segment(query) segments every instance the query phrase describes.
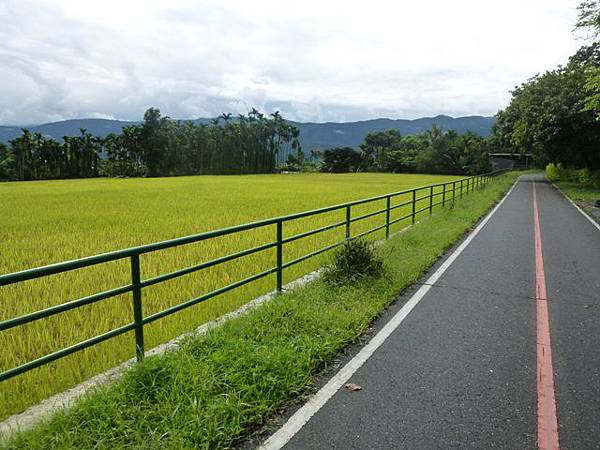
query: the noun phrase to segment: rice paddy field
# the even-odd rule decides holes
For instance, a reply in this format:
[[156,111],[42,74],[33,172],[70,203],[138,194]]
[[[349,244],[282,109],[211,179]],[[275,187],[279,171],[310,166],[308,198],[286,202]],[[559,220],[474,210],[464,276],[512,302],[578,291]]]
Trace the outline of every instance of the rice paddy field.
[[[457,177],[404,174],[284,174],[280,175],[208,176],[144,179],[96,179],[9,183],[0,184],[0,274],[197,233],[430,184],[453,180]],[[131,292],[25,325],[0,332],[0,372],[36,358],[131,322],[133,318]],[[134,335],[130,332],[0,383],[0,420],[134,356],[135,350]],[[131,283],[129,258],[0,288],[0,321],[95,293]],[[276,266],[275,247],[261,252],[145,288],[142,293],[143,313],[146,316]],[[276,229],[274,225],[141,255],[142,280],[207,261],[276,240]],[[275,289],[274,274],[144,326],[146,349],[153,347],[238,307],[251,299]],[[284,263],[344,238],[344,226],[291,242],[284,246]],[[284,238],[344,220],[346,211],[341,210],[284,223]],[[324,264],[330,256],[326,253],[284,270],[284,284]],[[385,222],[385,213],[352,223],[352,236]],[[352,216],[356,217],[385,207],[385,200],[353,207]],[[392,220],[410,212],[408,206],[392,210]],[[410,200],[407,195],[394,198],[391,206]],[[409,219],[393,226],[392,233],[408,225]],[[381,230],[371,235],[371,239],[382,239],[385,233]],[[425,207],[429,200],[421,200],[417,208]]]

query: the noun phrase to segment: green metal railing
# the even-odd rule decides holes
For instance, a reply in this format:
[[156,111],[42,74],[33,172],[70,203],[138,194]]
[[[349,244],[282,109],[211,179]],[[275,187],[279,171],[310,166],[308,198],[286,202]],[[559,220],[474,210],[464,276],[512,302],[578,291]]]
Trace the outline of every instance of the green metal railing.
[[[144,326],[155,321],[272,274],[276,273],[276,291],[282,292],[284,269],[335,248],[349,240],[353,240],[384,229],[386,240],[390,235],[390,226],[408,220],[413,224],[420,213],[427,211],[431,215],[436,206],[445,206],[466,194],[486,184],[496,175],[505,171],[498,171],[448,182],[430,185],[336,205],[240,225],[145,245],[115,251],[7,274],[0,275],[0,287],[109,262],[130,258],[131,283],[54,306],[5,320],[0,322],[0,331],[6,330],[113,297],[131,292],[133,307],[133,322],[45,355],[0,373],[0,382],[130,331],[134,331],[137,361],[144,358]],[[276,248],[276,266],[184,302],[144,317],[142,310],[142,294],[144,288],[265,250]],[[275,241],[221,257],[189,267],[143,280],[140,269],[140,256],[156,251],[268,226],[275,226]],[[340,227],[345,227],[345,239],[284,263],[283,248],[285,244]],[[284,238],[283,228],[285,223],[299,219],[345,209],[345,220]],[[370,229],[352,236],[351,223],[385,214],[385,222]],[[385,200],[385,208],[352,218],[352,207]],[[396,219],[391,219],[391,211],[411,205],[410,212]],[[408,196],[409,200],[393,205],[391,200],[401,196]],[[417,209],[424,201],[427,205]]]

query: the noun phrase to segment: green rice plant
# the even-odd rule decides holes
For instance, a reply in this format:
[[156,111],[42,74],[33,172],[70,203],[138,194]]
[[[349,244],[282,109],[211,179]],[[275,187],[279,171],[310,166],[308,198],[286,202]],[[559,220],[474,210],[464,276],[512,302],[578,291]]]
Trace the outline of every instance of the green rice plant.
[[[453,179],[447,176],[388,174],[295,174],[287,175],[212,176],[142,179],[96,179],[2,183],[0,190],[0,273],[8,273],[38,266],[316,208]],[[125,294],[0,333],[0,370],[5,370],[128,323],[133,319],[131,295]],[[132,333],[127,333],[14,378],[0,384],[0,418],[5,417],[82,381],[133,356],[135,347]],[[0,288],[0,321],[130,283],[129,260],[120,260]],[[144,316],[157,312],[272,267],[276,260],[274,248],[143,289],[142,296]],[[275,225],[141,255],[142,280],[276,240]],[[147,349],[233,310],[251,299],[275,289],[274,274],[144,327]],[[284,245],[284,262],[344,239],[344,226]],[[340,210],[284,223],[285,237],[344,220],[346,211]],[[284,282],[288,282],[323,265],[329,255],[324,254],[284,270]],[[385,213],[352,223],[352,236],[384,223]],[[385,207],[385,200],[352,207],[352,216],[356,217]],[[419,191],[417,220],[428,214],[428,191]],[[391,221],[410,212],[410,205],[392,210]],[[411,200],[411,193],[394,198],[393,206]],[[409,224],[409,220],[392,226],[392,233]],[[382,229],[369,238],[380,239],[385,236]],[[442,187],[434,191],[439,202]]]

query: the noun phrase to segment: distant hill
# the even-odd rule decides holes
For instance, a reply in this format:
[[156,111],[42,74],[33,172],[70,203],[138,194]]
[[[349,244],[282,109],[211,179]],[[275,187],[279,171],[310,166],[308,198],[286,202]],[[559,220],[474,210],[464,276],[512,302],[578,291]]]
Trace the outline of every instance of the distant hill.
[[495,121],[494,117],[473,116],[454,118],[442,115],[434,117],[410,120],[404,119],[377,119],[355,122],[333,123],[308,123],[292,122],[300,131],[300,138],[304,150],[311,150],[317,148],[328,148],[338,146],[345,146],[356,147],[361,144],[368,133],[391,129],[396,129],[403,135],[412,135],[421,133],[435,125],[447,130],[455,130],[461,134],[470,131],[483,136],[488,136]]
[[139,122],[122,121],[105,119],[75,119],[22,127],[16,126],[0,126],[0,142],[6,142],[21,135],[21,128],[26,128],[32,132],[39,132],[43,135],[59,140],[64,136],[74,136],[80,134],[80,129],[83,128],[94,135],[104,137],[111,133],[120,133],[123,127],[131,125]]
[[[493,117],[473,116],[454,118],[443,115],[438,116],[411,120],[403,119],[376,119],[356,122],[326,123],[306,123],[289,121],[300,129],[300,139],[303,149],[307,151],[318,148],[322,149],[338,146],[358,147],[368,133],[390,129],[395,129],[404,135],[418,134],[435,125],[447,130],[453,129],[462,134],[468,131],[487,137],[495,120]],[[75,119],[26,127],[33,132],[38,132],[56,139],[79,134],[80,128],[85,128],[92,134],[103,137],[111,133],[119,133],[123,127],[140,122],[135,122],[101,119]],[[0,142],[7,142],[21,134],[21,127],[13,126],[0,126]],[[197,119],[193,122],[208,122],[209,119]]]

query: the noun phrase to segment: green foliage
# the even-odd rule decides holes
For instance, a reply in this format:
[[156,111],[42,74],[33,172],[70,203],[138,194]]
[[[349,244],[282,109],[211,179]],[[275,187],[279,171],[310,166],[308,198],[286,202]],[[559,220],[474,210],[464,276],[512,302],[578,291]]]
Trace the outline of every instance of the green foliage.
[[597,0],[583,0],[577,8],[579,13],[575,27],[581,29],[586,29],[592,31],[593,38],[597,38],[600,31],[600,2]]
[[[558,187],[573,200],[577,202],[584,202],[588,204],[593,204],[600,199],[600,171],[599,171],[592,175],[592,185],[584,186],[577,182],[567,181],[561,181],[557,182]],[[583,208],[586,209],[587,205],[583,204]]]
[[561,168],[560,164],[557,165],[553,163],[549,163],[546,167],[545,171],[546,173],[547,178],[551,181],[556,181],[560,180],[561,176]]
[[58,178],[81,178],[98,176],[100,172],[100,156],[102,149],[102,140],[93,136],[84,129],[80,129],[80,136],[64,136],[62,144],[50,138],[45,138],[38,132],[31,134],[28,129],[23,129],[21,136],[10,141],[8,158],[14,161],[13,178],[19,180],[28,180]]
[[550,181],[561,181],[574,183],[582,187],[596,187],[600,188],[600,170],[593,172],[586,168],[580,169],[566,169],[560,164],[549,163],[546,167],[546,175]]
[[[551,169],[553,180],[568,175],[556,173],[555,169],[559,169],[559,164],[566,168],[585,168],[592,171],[600,169],[600,152],[596,151],[600,137],[600,44],[594,41],[591,45],[582,47],[571,57],[566,65],[534,77],[514,90],[510,105],[497,115],[497,121],[493,129],[492,139],[501,147],[511,152],[533,153],[537,163],[543,165],[554,163]],[[591,30],[593,39],[597,38],[600,31],[600,2],[596,0],[584,0],[578,7],[579,15],[575,28]],[[581,179],[586,183],[592,182],[583,172]]]
[[13,153],[9,149],[6,145],[0,142],[0,180],[10,180],[15,178],[15,161]]
[[313,172],[317,170],[316,164],[312,157],[308,159],[302,150],[299,147],[295,153],[290,153],[287,158],[286,163],[280,168],[284,171],[301,172]]
[[497,122],[493,129],[493,139],[504,151],[519,153],[533,153],[536,162],[544,167],[548,162],[560,163],[565,167],[586,167],[592,170],[600,169],[600,153],[597,149],[597,144],[600,140],[600,121],[596,120],[597,112],[585,107],[589,96],[584,87],[589,80],[589,73],[596,73],[595,68],[600,67],[600,49],[598,43],[591,46],[582,48],[570,58],[567,65],[534,77],[513,91],[510,105],[497,115]]
[[177,175],[263,173],[274,172],[277,164],[283,162],[282,154],[292,152],[301,155],[297,128],[287,123],[278,112],[268,117],[254,109],[246,116],[240,115],[235,121],[227,113],[209,124],[173,121],[161,115],[159,109],[151,108],[145,112],[143,124],[124,127],[120,134],[111,134],[104,138],[95,137],[82,128],[80,136],[72,137],[65,136],[62,143],[24,129],[21,136],[11,141],[8,153],[0,147],[0,177],[21,180],[76,178],[103,176],[168,176]]
[[[584,101],[583,110],[595,113],[596,118],[600,120],[600,69],[597,64],[589,65],[586,69],[584,88],[587,94]],[[597,39],[600,33],[600,2],[597,0],[584,0],[578,7],[579,13],[576,28],[591,31],[591,36],[592,40]]]
[[[402,148],[401,144],[402,140],[401,134],[396,130],[390,130],[367,134],[363,143],[360,146],[362,153],[363,166],[369,170],[380,171],[388,171],[391,161],[391,156],[392,152],[401,152]],[[398,160],[401,155],[396,155]]]
[[335,148],[324,150],[322,154],[322,161],[321,170],[325,172],[341,173],[344,172],[355,172],[360,170],[363,160],[360,153],[349,147],[338,147]]
[[591,186],[592,182],[592,178],[589,169],[585,168],[577,170],[577,180],[581,185],[586,186]]
[[584,88],[588,95],[587,96],[584,101],[584,111],[590,111],[596,114],[596,119],[600,120],[600,67],[592,67],[586,70]]
[[330,149],[323,152],[323,161],[322,170],[330,172],[343,172],[360,170],[382,172],[452,173],[453,174],[477,174],[490,170],[488,154],[489,150],[489,144],[487,139],[470,132],[460,135],[454,131],[445,131],[435,125],[430,129],[419,135],[402,136],[397,130],[388,130],[368,134],[360,147],[360,154],[348,147]]
[[362,239],[357,239],[345,242],[341,249],[335,255],[332,263],[325,272],[325,279],[330,282],[335,283],[341,283],[354,282],[366,277],[378,277],[382,275],[384,270],[382,258],[377,253],[372,243],[366,241]]
[[591,173],[591,184],[594,188],[599,189],[600,189],[600,170],[596,171]]

